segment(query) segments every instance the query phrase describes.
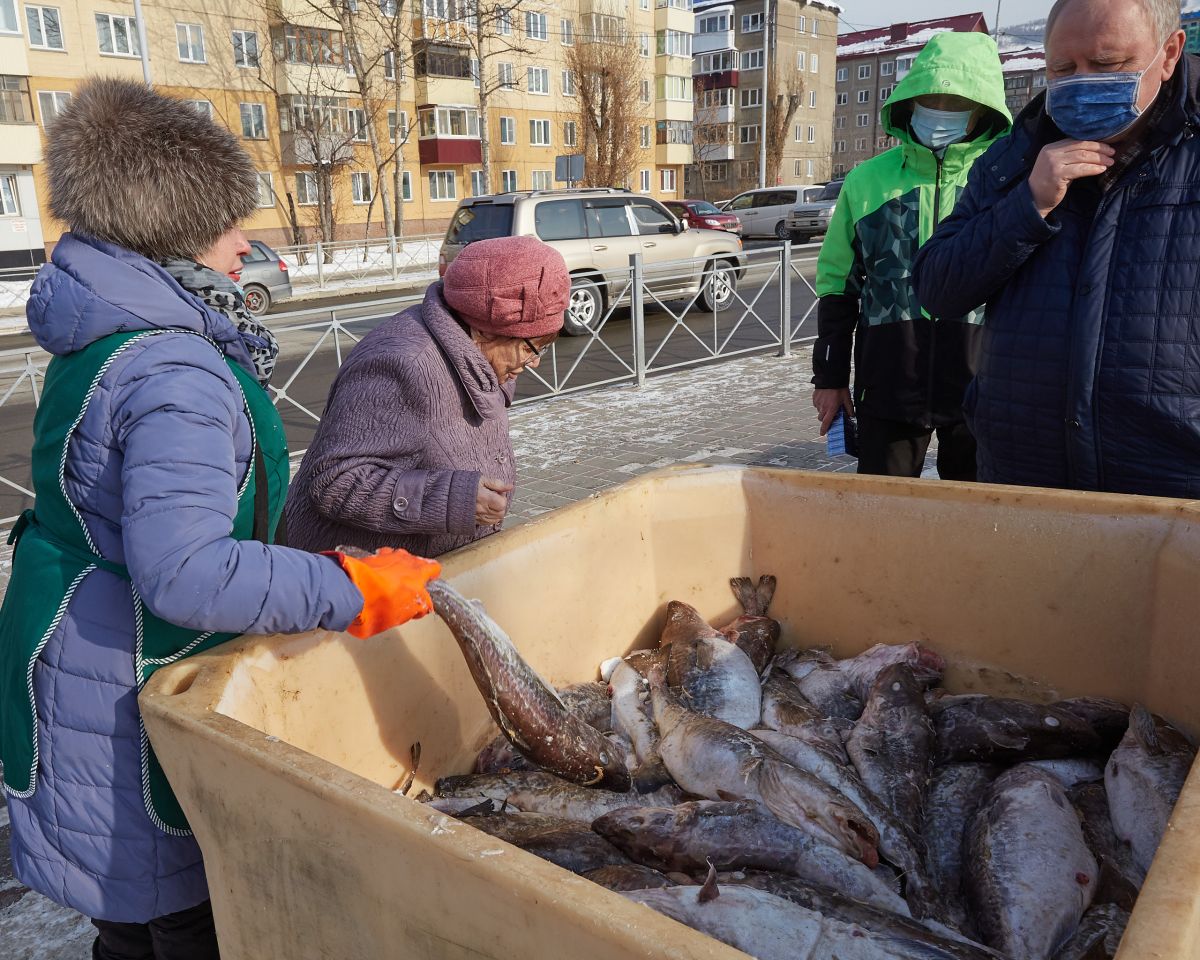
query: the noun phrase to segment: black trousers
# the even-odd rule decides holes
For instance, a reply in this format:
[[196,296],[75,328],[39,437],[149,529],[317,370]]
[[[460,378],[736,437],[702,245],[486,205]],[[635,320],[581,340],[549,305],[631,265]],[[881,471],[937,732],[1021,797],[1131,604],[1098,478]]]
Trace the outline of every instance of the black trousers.
[[220,960],[210,901],[206,901],[189,909],[157,918],[144,924],[116,922],[92,919],[92,923],[99,932],[93,945],[92,960]]
[[[857,440],[859,451],[858,473],[903,477],[920,477],[926,453],[934,431],[900,421],[860,416],[857,421]],[[939,476],[946,480],[974,481],[976,477],[976,444],[965,423],[937,428],[937,468]]]

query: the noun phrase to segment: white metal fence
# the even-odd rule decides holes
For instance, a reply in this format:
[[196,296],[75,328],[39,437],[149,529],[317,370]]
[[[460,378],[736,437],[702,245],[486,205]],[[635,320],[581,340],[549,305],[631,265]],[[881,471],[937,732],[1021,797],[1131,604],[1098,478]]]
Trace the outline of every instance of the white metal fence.
[[[516,403],[525,404],[562,394],[622,382],[642,385],[648,376],[733,357],[768,352],[788,356],[794,346],[814,338],[815,291],[803,268],[815,260],[815,249],[784,244],[742,253],[723,309],[713,309],[712,284],[726,282],[710,261],[682,261],[645,268],[640,255],[632,257],[629,269],[606,276],[604,308],[585,336],[559,338],[537,366],[521,378]],[[399,301],[390,301],[387,308],[352,317],[346,311],[313,309],[272,316],[271,327],[283,347],[271,395],[285,422],[294,457],[301,456],[319,421],[328,387],[350,349],[369,330],[394,314]],[[50,357],[36,347],[0,352],[0,505],[0,543],[21,509],[32,502],[29,456],[33,421]]]

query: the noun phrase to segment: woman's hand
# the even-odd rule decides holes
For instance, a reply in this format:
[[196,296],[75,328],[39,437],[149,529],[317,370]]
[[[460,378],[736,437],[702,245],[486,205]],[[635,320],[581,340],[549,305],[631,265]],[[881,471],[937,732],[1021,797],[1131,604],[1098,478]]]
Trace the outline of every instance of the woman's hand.
[[514,489],[513,484],[496,478],[482,477],[477,488],[476,509],[476,523],[482,526],[492,526],[502,522],[509,506],[506,494]]

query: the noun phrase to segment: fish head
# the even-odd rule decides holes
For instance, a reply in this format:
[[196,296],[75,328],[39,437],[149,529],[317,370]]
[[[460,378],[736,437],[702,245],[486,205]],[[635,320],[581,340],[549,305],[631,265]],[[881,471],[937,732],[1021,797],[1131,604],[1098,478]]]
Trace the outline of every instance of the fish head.
[[594,821],[592,827],[595,832],[624,850],[639,846],[670,833],[674,826],[674,811],[670,808],[659,808],[643,806],[632,806],[618,809],[605,814]]
[[905,706],[915,703],[924,704],[923,691],[913,669],[906,662],[888,666],[878,674],[871,692],[871,700],[889,706]]

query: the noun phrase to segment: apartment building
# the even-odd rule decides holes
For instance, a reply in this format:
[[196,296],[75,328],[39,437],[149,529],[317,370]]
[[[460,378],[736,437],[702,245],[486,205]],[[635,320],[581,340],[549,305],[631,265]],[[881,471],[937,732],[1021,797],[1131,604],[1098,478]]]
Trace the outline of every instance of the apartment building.
[[838,37],[832,161],[834,176],[841,176],[860,163],[896,144],[881,125],[881,109],[926,43],[935,35],[948,31],[988,33],[988,29],[982,12],[910,23],[895,23],[890,26],[844,34]]
[[1046,84],[1046,64],[1044,50],[1032,46],[1024,50],[1000,53],[1002,73],[1003,71],[1006,105],[1014,118],[1027,106],[1030,101],[1044,91]]
[[1186,33],[1185,51],[1189,53],[1200,53],[1200,0],[1184,0],[1181,11],[1181,27]]
[[[418,0],[411,6],[391,0],[143,0],[150,81],[229,127],[239,137],[260,171],[260,206],[246,226],[248,234],[274,244],[385,235],[380,179],[392,205],[398,193],[403,234],[415,235],[443,230],[460,198],[483,193],[556,187],[555,157],[580,150],[579,79],[570,66],[570,53],[577,43],[616,31],[638,45],[637,162],[630,187],[666,200],[682,195],[684,170],[691,159],[692,0]],[[43,131],[83,77],[99,74],[142,79],[141,36],[131,0],[49,0],[44,4],[0,0],[0,267],[41,262],[65,227],[49,216],[42,160]],[[483,172],[486,152],[491,183]]]
[[[696,0],[696,35],[693,43],[695,84],[695,141],[687,188],[688,196],[711,199],[727,198],[740,191],[758,185],[762,138],[773,135],[783,142],[777,171],[767,171],[770,183],[821,183],[830,179],[831,127],[834,97],[833,81],[839,7],[831,3],[776,0],[770,4],[770,20],[765,29],[763,4],[754,0]],[[767,133],[763,131],[762,98],[768,97]],[[764,84],[764,58],[769,79]]]

